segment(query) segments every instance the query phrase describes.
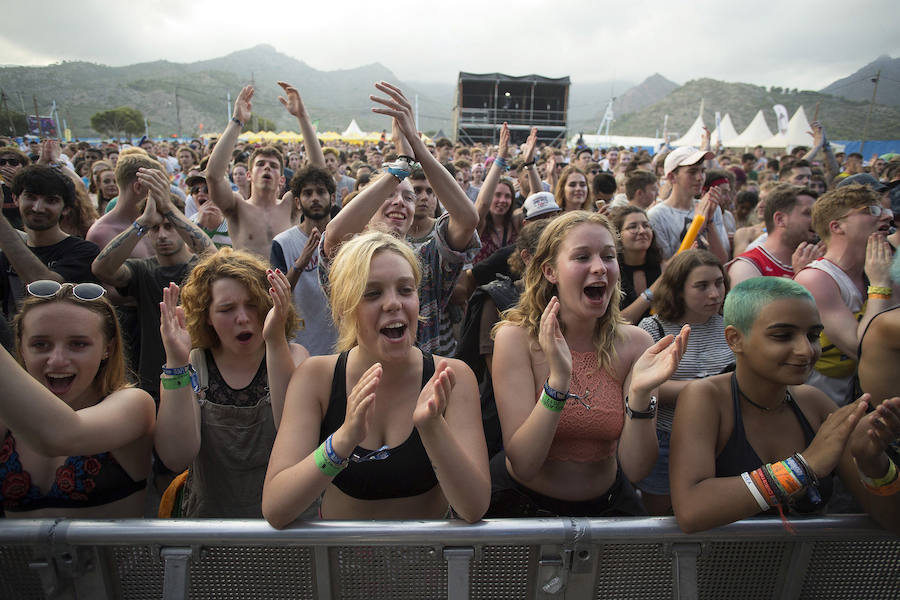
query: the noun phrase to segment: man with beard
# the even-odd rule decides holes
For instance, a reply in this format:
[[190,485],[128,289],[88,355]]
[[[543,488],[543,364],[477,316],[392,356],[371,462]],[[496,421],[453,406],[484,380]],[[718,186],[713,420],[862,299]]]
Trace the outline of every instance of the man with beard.
[[746,279],[762,276],[777,276],[791,278],[813,260],[820,258],[824,252],[824,244],[815,242],[815,233],[812,229],[812,210],[817,194],[808,188],[784,184],[771,191],[766,202],[765,217],[767,237],[764,242],[736,257],[728,266],[728,273],[732,287]]
[[[215,246],[206,234],[170,202],[168,177],[159,169],[139,169],[137,176],[142,186],[150,191],[143,212],[135,221],[135,226],[127,229],[110,241],[93,262],[92,271],[100,281],[115,288],[121,296],[137,300],[137,317],[140,329],[138,370],[140,387],[149,393],[159,403],[159,368],[165,361],[165,353],[160,334],[160,314],[159,305],[163,299],[163,290],[172,282],[181,285],[198,260],[198,256],[215,250]],[[156,254],[147,258],[129,258],[138,243],[145,233]]]
[[337,335],[327,300],[318,281],[319,245],[321,234],[330,220],[331,208],[335,198],[336,187],[334,179],[326,169],[309,165],[297,172],[291,180],[291,195],[302,216],[301,223],[276,235],[272,242],[270,260],[271,265],[286,274],[293,290],[293,302],[304,324],[295,336],[294,341],[304,346],[312,356],[333,353]]
[[11,321],[25,294],[25,286],[36,280],[50,279],[55,281],[80,283],[94,280],[89,265],[100,250],[95,244],[67,234],[58,226],[64,209],[76,206],[75,186],[70,179],[56,169],[40,165],[31,165],[20,170],[13,179],[11,187],[14,202],[18,206],[24,226],[24,234],[12,227],[5,216],[0,216],[0,298],[4,315]]
[[[236,98],[232,119],[219,139],[208,161],[206,176],[211,200],[223,213],[227,221],[234,248],[248,251],[265,258],[270,254],[272,241],[277,234],[297,224],[293,202],[281,198],[284,164],[282,154],[275,147],[267,146],[255,149],[248,162],[251,185],[251,197],[245,200],[239,192],[233,191],[227,176],[227,168],[243,125],[251,118],[254,90],[253,86],[245,86]],[[305,149],[312,165],[324,167],[325,161],[308,114],[297,90],[286,82],[278,82],[287,96],[278,99],[291,114],[297,118],[304,140]]]

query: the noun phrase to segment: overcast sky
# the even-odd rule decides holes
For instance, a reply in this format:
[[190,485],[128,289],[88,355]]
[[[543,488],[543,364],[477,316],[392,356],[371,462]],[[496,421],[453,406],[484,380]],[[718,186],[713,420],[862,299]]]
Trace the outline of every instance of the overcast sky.
[[117,66],[163,59],[175,62],[206,60],[265,42],[319,70],[345,69],[380,61],[402,80],[454,82],[459,71],[570,76],[575,83],[616,79],[639,82],[656,71],[679,84],[701,77],[817,90],[869,63],[881,54],[900,57],[900,0],[734,2],[726,0],[592,2],[580,0],[493,2],[464,0],[433,2],[317,1],[152,0],[148,2],[120,2],[84,0],[36,4],[3,0],[4,26],[0,35],[0,64],[43,65],[64,60],[82,60]]

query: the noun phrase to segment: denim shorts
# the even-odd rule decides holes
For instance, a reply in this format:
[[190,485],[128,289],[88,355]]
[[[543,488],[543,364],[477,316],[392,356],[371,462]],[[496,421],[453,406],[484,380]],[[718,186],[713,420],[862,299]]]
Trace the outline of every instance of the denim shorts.
[[657,429],[657,436],[659,448],[658,457],[656,462],[650,474],[640,481],[636,483],[636,487],[642,491],[650,494],[659,495],[670,495],[669,476],[669,456],[671,432]]

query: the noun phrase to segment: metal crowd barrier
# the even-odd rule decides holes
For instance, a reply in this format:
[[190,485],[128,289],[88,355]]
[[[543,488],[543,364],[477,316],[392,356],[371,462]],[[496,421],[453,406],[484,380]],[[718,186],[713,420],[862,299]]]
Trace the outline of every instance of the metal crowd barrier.
[[326,521],[301,523],[278,532],[262,521],[220,520],[0,520],[0,598],[21,599],[266,599],[480,599],[665,598],[691,599],[846,598],[859,599],[900,598],[900,538],[884,532],[865,516],[844,515],[791,520],[795,533],[787,533],[779,519],[751,519],[699,534],[683,535],[673,518],[574,518],[489,520],[470,525],[452,521]]

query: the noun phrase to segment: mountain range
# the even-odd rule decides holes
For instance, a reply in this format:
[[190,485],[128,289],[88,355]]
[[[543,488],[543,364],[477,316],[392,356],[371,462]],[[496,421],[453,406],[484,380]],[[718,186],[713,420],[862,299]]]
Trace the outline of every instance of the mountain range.
[[[186,136],[222,130],[232,112],[231,103],[242,86],[252,82],[258,89],[253,101],[254,114],[273,121],[278,129],[296,129],[296,122],[276,100],[281,91],[275,81],[284,80],[296,85],[320,131],[344,129],[353,117],[364,131],[386,129],[386,119],[370,112],[373,81],[396,81],[410,99],[418,102],[419,127],[424,131],[452,133],[456,83],[402,82],[383,64],[374,63],[347,70],[320,71],[265,44],[209,60],[187,63],[160,61],[115,67],[71,60],[44,67],[0,66],[0,88],[6,96],[9,109],[32,114],[35,100],[42,114],[48,114],[52,100],[57,102],[59,113],[75,136],[93,137],[98,134],[90,128],[90,117],[96,112],[119,106],[134,106],[146,116],[152,136],[179,134]],[[810,120],[817,102],[829,136],[834,139],[859,139],[872,90],[871,77],[881,68],[881,79],[869,129],[869,139],[900,138],[900,60],[885,56],[817,92],[780,89],[702,79],[679,85],[656,73],[637,85],[633,81],[572,82],[569,97],[569,132],[594,133],[601,122],[609,99],[614,98],[615,119],[609,132],[622,135],[654,135],[662,126],[664,115],[669,114],[669,132],[684,132],[696,118],[702,97],[706,124],[714,123],[713,112],[730,113],[738,132],[745,127],[758,109],[767,109],[770,125],[774,125],[771,105],[783,103],[791,113],[802,103]]]

